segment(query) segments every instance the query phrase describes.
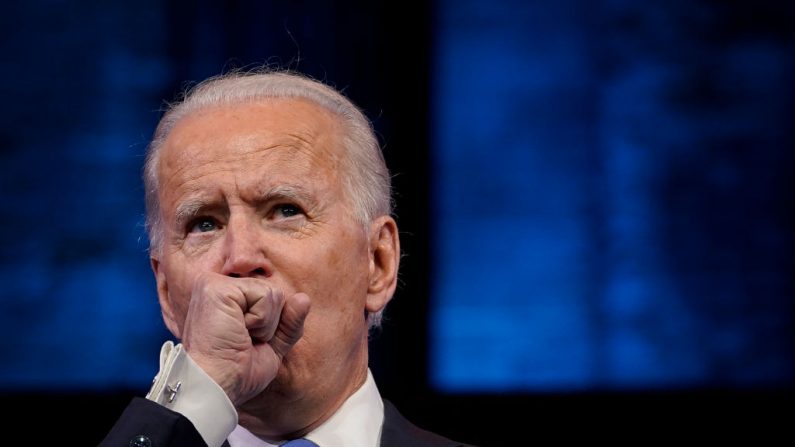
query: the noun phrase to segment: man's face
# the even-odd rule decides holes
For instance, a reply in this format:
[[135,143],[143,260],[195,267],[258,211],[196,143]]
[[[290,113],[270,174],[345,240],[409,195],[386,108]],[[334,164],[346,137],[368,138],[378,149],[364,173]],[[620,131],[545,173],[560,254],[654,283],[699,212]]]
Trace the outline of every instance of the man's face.
[[340,125],[329,112],[305,100],[275,99],[256,103],[208,107],[189,115],[178,122],[160,149],[159,196],[164,233],[162,251],[153,262],[165,321],[177,337],[181,336],[194,284],[203,273],[212,272],[230,276],[257,277],[289,296],[301,291],[311,298],[311,310],[304,326],[304,335],[284,359],[276,379],[264,393],[241,407],[241,424],[249,412],[260,414],[275,406],[298,400],[314,401],[319,405],[336,405],[337,393],[342,400],[365,379],[367,360],[367,327],[364,314],[384,305],[368,299],[372,273],[372,253],[369,233],[354,219],[342,183],[340,161],[344,154],[340,147]]

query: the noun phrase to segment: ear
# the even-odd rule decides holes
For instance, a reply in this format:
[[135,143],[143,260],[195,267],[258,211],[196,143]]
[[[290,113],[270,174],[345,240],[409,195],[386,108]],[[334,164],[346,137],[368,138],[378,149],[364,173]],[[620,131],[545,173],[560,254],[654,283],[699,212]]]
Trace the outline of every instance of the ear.
[[177,314],[170,299],[168,291],[168,284],[164,270],[159,260],[153,257],[149,259],[155,277],[159,302],[163,319],[168,329],[177,339],[181,339],[181,325],[176,317]]
[[366,309],[369,313],[374,313],[383,309],[391,299],[396,288],[400,256],[400,245],[396,222],[389,216],[380,216],[371,225],[369,239],[369,282]]

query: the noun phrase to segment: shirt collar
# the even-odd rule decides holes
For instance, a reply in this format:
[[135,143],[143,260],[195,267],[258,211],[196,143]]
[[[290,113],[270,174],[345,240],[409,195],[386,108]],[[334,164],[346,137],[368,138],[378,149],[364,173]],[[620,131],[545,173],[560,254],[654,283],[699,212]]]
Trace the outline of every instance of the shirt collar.
[[[343,403],[343,404],[329,419],[304,437],[323,447],[375,447],[379,445],[384,416],[383,403],[370,370],[368,368],[366,382]],[[242,427],[238,425],[228,439],[231,447],[278,447],[278,444],[270,444],[258,438]]]

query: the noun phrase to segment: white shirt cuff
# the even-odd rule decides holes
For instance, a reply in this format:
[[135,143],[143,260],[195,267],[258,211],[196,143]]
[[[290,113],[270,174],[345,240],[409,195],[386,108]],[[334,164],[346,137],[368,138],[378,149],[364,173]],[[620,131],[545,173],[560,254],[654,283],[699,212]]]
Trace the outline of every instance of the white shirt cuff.
[[146,398],[183,415],[192,423],[209,447],[220,447],[237,425],[238,415],[233,405],[221,387],[212,380],[188,355],[181,344],[175,345],[169,340],[161,347],[160,360],[160,369]]

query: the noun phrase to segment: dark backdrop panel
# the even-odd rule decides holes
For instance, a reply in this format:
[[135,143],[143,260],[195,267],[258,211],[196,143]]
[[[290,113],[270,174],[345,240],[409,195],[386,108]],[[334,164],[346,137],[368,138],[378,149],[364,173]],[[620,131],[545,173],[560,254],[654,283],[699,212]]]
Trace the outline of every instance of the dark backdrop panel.
[[792,386],[795,375],[793,303],[793,121],[795,109],[792,3],[701,2],[563,1],[549,2],[504,1],[500,3],[440,1],[432,97],[435,107],[432,153],[434,256],[431,375],[435,388],[450,391],[547,391]]

